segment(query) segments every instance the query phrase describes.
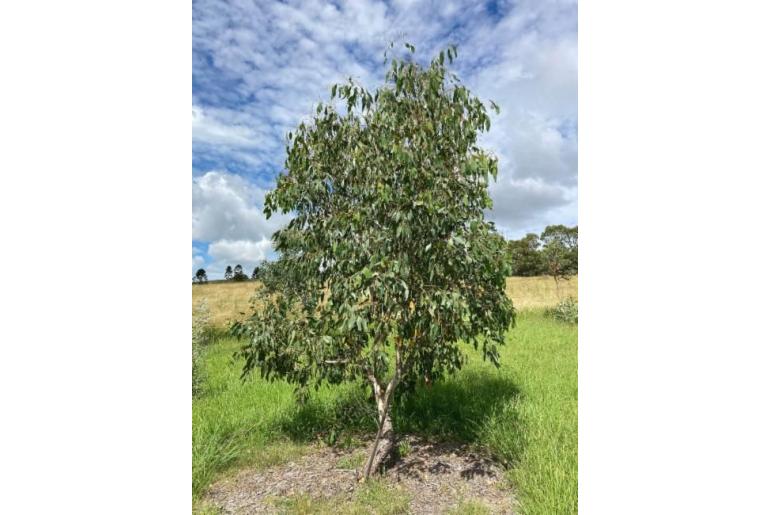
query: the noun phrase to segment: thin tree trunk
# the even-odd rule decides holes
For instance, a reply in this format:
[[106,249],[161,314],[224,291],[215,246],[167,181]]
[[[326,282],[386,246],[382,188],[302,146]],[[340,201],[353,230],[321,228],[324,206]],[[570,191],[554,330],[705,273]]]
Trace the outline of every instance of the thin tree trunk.
[[379,420],[378,429],[364,472],[364,480],[368,480],[373,470],[375,471],[379,470],[383,463],[393,450],[395,443],[395,436],[390,415],[390,407],[392,398],[392,394],[398,380],[397,374],[390,382],[384,391],[375,379],[373,385],[378,410]]

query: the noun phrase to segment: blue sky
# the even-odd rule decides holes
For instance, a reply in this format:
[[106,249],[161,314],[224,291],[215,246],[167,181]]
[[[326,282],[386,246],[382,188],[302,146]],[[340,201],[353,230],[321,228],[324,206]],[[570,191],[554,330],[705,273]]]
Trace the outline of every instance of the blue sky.
[[261,259],[274,257],[269,236],[288,219],[280,216],[266,220],[261,210],[265,192],[271,189],[284,161],[284,135],[312,113],[317,102],[328,99],[330,85],[351,76],[373,89],[383,82],[382,54],[391,41],[415,44],[418,58],[425,61],[450,44],[459,45],[453,71],[482,99],[494,100],[501,108],[500,116],[493,116],[491,132],[483,136],[481,144],[499,156],[501,173],[490,189],[495,205],[488,215],[506,237],[516,238],[554,223],[577,224],[577,3],[572,1],[468,2],[446,1],[289,1],[285,2],[194,0],[193,4],[192,209],[192,268],[206,267],[210,278],[221,278],[226,265],[240,264],[249,272]]

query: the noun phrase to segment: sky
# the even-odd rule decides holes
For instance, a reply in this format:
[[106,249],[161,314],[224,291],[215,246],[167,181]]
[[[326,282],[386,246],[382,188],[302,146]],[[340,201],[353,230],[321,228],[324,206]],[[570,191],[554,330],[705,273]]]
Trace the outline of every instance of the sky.
[[328,100],[331,85],[351,77],[373,90],[384,82],[383,53],[392,41],[403,47],[404,41],[415,45],[417,60],[426,62],[451,44],[457,44],[458,56],[451,68],[479,99],[495,101],[500,107],[500,115],[492,113],[492,130],[481,137],[480,144],[499,158],[499,177],[489,188],[495,206],[486,214],[504,236],[512,240],[530,232],[540,233],[547,224],[577,225],[577,5],[576,1],[538,0],[479,2],[394,0],[316,1],[249,1],[193,0],[192,45],[192,271],[204,267],[210,279],[221,279],[227,265],[241,264],[247,274],[263,259],[276,258],[269,237],[289,220],[287,216],[263,216],[263,199],[284,167],[286,134],[312,115],[318,102]]

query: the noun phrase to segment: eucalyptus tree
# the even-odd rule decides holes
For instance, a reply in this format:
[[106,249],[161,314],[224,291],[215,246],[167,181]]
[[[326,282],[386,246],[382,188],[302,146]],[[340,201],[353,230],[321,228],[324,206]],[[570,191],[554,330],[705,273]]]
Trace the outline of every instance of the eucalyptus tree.
[[578,273],[578,226],[570,227],[562,225],[550,225],[546,227],[541,235],[541,240],[545,246],[552,243],[562,250],[564,258],[564,264],[567,274],[574,275]]
[[508,246],[512,263],[512,275],[517,276],[536,276],[542,274],[545,270],[545,265],[540,248],[540,240],[537,234],[530,233],[519,240],[509,241]]
[[231,266],[229,264],[226,268],[224,275],[224,279],[227,280],[231,280],[233,277],[233,270]]
[[467,359],[459,343],[467,342],[498,367],[498,348],[515,319],[515,310],[505,292],[505,279],[510,270],[505,241],[483,215],[492,205],[487,186],[497,175],[497,159],[478,145],[477,136],[491,126],[486,107],[447,68],[457,54],[453,46],[422,66],[413,59],[414,47],[407,45],[411,53],[390,62],[384,84],[372,93],[352,80],[331,87],[331,102],[319,104],[311,121],[300,123],[296,131],[287,135],[285,170],[278,176],[276,188],[265,197],[265,214],[292,213],[295,217],[272,237],[280,258],[272,266],[261,298],[271,300],[255,305],[253,315],[234,327],[235,332],[248,337],[239,354],[245,359],[243,376],[256,369],[267,379],[283,378],[298,385],[298,394],[326,382],[358,381],[371,386],[377,408],[378,428],[363,477],[380,468],[396,442],[389,410],[396,390],[407,391],[422,381],[433,381],[461,368]]
[[561,225],[550,225],[545,228],[540,238],[543,243],[543,248],[542,252],[547,272],[555,281],[558,296],[561,297],[559,285],[561,280],[569,280],[570,276],[578,274],[578,226],[572,228]]
[[248,276],[243,272],[243,267],[239,264],[237,264],[233,270],[233,273],[232,280],[240,282],[248,280]]
[[196,271],[195,278],[199,283],[207,282],[207,275],[205,269],[200,268]]

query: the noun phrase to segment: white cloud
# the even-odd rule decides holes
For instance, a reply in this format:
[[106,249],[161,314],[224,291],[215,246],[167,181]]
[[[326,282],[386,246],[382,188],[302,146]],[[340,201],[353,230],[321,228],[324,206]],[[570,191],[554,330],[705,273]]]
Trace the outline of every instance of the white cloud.
[[193,179],[192,212],[192,236],[194,240],[205,241],[212,241],[225,239],[259,241],[270,237],[274,232],[288,221],[288,216],[274,215],[268,221],[262,211],[264,198],[266,192],[240,176],[226,172],[210,171],[199,177]]
[[192,268],[193,272],[198,271],[196,270],[200,268],[205,264],[205,260],[202,256],[198,255],[194,255],[192,259]]
[[271,241],[267,239],[263,239],[259,241],[239,240],[220,240],[209,245],[208,254],[217,262],[230,264],[233,266],[240,264],[246,269],[248,265],[252,268],[268,256],[272,249]]
[[[250,275],[254,268],[264,259],[270,259],[274,257],[271,241],[267,238],[258,241],[246,240],[220,240],[213,242],[209,245],[208,252],[211,261],[204,267],[210,280],[223,279],[225,270],[228,265],[234,268],[239,263],[243,268],[244,273]],[[193,273],[201,266],[194,265]]]
[[207,254],[209,258],[208,263],[197,249],[193,248],[193,272],[202,266],[206,269],[210,279],[222,278],[226,265],[241,264],[248,272],[262,260],[272,258],[274,254],[271,244],[271,237],[273,233],[288,222],[289,216],[275,214],[268,220],[262,212],[266,192],[240,176],[230,173],[218,171],[210,171],[201,176],[193,178],[192,232],[193,239],[202,242],[209,242]]
[[[500,158],[499,182],[490,189],[496,205],[490,215],[511,238],[551,223],[577,223],[577,9],[575,1],[524,0],[514,3],[498,2],[499,15],[479,2],[397,0],[388,4],[375,0],[328,2],[317,0],[291,0],[260,5],[219,0],[200,0],[193,3],[194,154],[227,169],[232,162],[270,178],[280,170],[284,159],[284,135],[311,113],[316,102],[327,99],[330,85],[351,76],[373,89],[383,80],[382,53],[391,40],[413,42],[423,60],[451,43],[458,43],[459,59],[455,64],[459,75],[481,99],[494,99],[501,107],[500,117],[493,116],[491,132],[481,142]],[[262,191],[246,179],[224,172],[210,172],[193,182],[193,237],[205,241],[262,241],[280,225],[261,216]]]
[[264,138],[267,134],[258,132],[252,127],[238,124],[236,120],[221,121],[195,104],[192,108],[192,141],[213,145],[222,145],[233,148],[258,148],[260,138]]

